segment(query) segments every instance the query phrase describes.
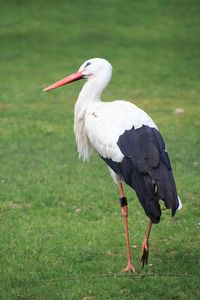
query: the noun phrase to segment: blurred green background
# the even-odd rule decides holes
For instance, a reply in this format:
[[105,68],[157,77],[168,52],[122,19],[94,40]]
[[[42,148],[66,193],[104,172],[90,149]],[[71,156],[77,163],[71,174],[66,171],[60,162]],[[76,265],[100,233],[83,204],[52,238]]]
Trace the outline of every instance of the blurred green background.
[[[200,122],[200,2],[196,0],[159,0],[121,1],[117,0],[29,1],[0,1],[0,207],[0,299],[7,299],[142,299],[200,299],[199,278],[200,257],[199,252],[200,225],[199,202],[200,188],[199,184],[200,170],[199,150]],[[118,189],[113,183],[103,162],[95,155],[88,164],[78,160],[73,132],[73,114],[74,104],[83,83],[78,82],[50,93],[41,93],[44,87],[76,71],[85,60],[94,57],[102,57],[109,60],[113,67],[113,79],[103,94],[104,100],[128,99],[149,113],[160,129],[165,139],[172,163],[179,193],[184,205],[182,210],[172,219],[169,212],[164,209],[161,223],[153,228],[150,243],[151,250],[149,264],[143,271],[140,266],[141,245],[148,221],[134,193],[130,189],[126,189],[129,205],[130,234],[133,258],[138,277],[106,276],[119,273],[126,263],[126,254],[123,224],[118,199]]]

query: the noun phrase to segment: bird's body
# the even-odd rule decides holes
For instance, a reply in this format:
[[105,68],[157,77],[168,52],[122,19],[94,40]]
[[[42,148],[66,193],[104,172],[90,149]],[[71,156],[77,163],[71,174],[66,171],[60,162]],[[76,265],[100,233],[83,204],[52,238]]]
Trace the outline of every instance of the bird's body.
[[[90,147],[94,148],[102,157],[106,158],[110,158],[117,162],[121,162],[124,156],[120,150],[119,146],[117,144],[119,138],[125,131],[130,129],[133,127],[136,129],[140,128],[144,125],[147,125],[151,127],[156,128],[156,126],[152,120],[144,111],[140,109],[135,105],[129,102],[121,100],[117,100],[112,102],[103,102],[99,100],[98,102],[90,104],[85,111],[84,118],[82,114],[81,119],[76,120],[75,126],[75,132],[77,139],[77,145],[81,144],[84,140],[84,134],[86,134],[88,141],[86,145],[83,145],[83,149],[78,149],[79,153],[84,159],[88,159],[91,152]],[[81,135],[78,130],[77,134],[76,128],[79,128],[79,124],[82,129]],[[88,149],[88,144],[90,146]]]
[[[106,102],[101,102],[101,93],[111,79],[112,72],[112,68],[109,62],[103,59],[90,59],[81,66],[78,72],[60,81],[45,89],[49,90],[73,81],[83,78],[88,78],[80,93],[75,106],[74,124],[74,128],[79,156],[85,160],[89,159],[90,155],[94,149],[106,163],[110,168],[113,179],[120,184],[124,181],[135,190],[141,204],[152,223],[159,223],[161,212],[159,203],[159,199],[163,200],[166,207],[172,209],[172,216],[181,205],[180,201],[177,195],[176,188],[170,163],[163,139],[159,132],[157,127],[151,118],[142,110],[135,105],[127,101],[121,100]],[[124,198],[121,185],[121,197]],[[147,242],[145,245],[147,249]]]

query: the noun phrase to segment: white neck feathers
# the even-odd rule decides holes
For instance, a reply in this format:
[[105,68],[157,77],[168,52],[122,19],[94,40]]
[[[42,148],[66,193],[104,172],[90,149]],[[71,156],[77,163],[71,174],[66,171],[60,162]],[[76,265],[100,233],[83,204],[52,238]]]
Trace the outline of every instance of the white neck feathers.
[[92,152],[92,146],[85,131],[85,127],[84,125],[87,108],[92,104],[97,103],[101,101],[101,95],[103,90],[108,83],[111,77],[111,72],[106,74],[102,74],[102,71],[98,76],[94,76],[88,79],[81,91],[75,105],[74,122],[74,132],[76,137],[76,141],[79,154],[79,157],[82,157],[84,161],[85,160],[89,160],[89,157]]

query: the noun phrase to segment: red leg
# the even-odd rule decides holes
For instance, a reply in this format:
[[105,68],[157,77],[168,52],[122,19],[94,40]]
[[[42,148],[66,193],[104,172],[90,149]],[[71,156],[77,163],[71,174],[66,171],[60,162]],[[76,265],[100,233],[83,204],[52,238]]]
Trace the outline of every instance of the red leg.
[[126,244],[127,252],[127,257],[128,261],[127,266],[124,270],[126,272],[130,271],[131,272],[135,272],[135,269],[131,261],[131,257],[130,244],[129,240],[128,223],[128,208],[126,198],[124,194],[122,183],[119,181],[120,194],[121,198],[122,214],[124,219],[125,229]]
[[148,226],[146,234],[142,244],[142,255],[141,259],[142,267],[143,268],[146,263],[146,266],[148,262],[149,250],[149,244],[148,242],[152,226],[152,222],[150,219]]

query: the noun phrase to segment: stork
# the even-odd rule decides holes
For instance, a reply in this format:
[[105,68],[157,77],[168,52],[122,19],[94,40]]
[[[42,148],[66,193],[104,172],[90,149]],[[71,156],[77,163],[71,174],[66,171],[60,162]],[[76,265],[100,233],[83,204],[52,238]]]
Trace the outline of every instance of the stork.
[[178,196],[170,162],[164,141],[157,127],[151,118],[142,110],[132,103],[122,100],[118,100],[110,102],[101,102],[101,96],[102,92],[109,82],[112,75],[112,66],[107,60],[100,58],[92,58],[83,63],[77,72],[45,88],[43,91],[49,91],[69,83],[82,79],[87,80],[82,89],[75,104],[74,121],[74,130],[79,156],[84,160],[88,160],[94,149],[98,153],[100,157],[108,166],[113,180],[118,184],[120,193],[120,201],[125,227],[125,231],[127,254],[127,267],[123,270],[132,272],[136,271],[132,263],[128,227],[128,206],[123,187],[124,182],[134,190],[145,212],[149,219],[148,227],[142,245],[142,255],[141,259],[142,267],[148,262],[149,246],[149,238],[152,225],[160,221],[161,211],[159,200],[162,200],[167,208],[171,210],[173,216],[182,206],[181,202]]

